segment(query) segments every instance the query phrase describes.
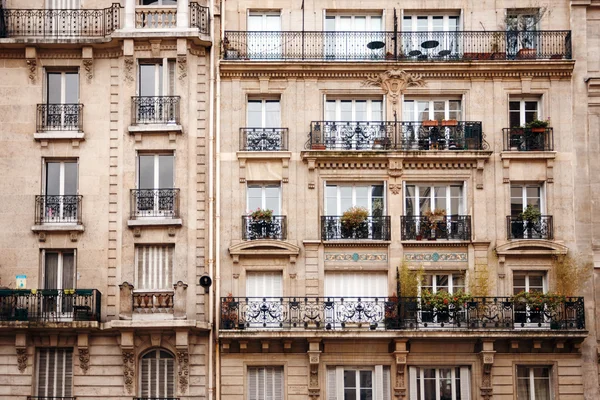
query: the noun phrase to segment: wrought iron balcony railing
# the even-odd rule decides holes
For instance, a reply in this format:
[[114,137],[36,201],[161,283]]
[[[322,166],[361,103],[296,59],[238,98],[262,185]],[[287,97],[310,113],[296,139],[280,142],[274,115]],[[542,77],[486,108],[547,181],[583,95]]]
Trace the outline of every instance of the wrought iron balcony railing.
[[120,15],[121,5],[114,2],[111,7],[103,9],[4,9],[0,6],[0,38],[11,37],[48,37],[52,38],[65,37],[81,37],[85,38],[104,37],[109,35],[120,27]]
[[132,400],[179,400],[179,397],[136,397]]
[[284,151],[288,150],[288,128],[240,128],[240,150],[245,151]]
[[390,216],[370,216],[364,221],[356,226],[351,226],[343,222],[341,216],[321,216],[321,237],[323,241],[341,239],[362,240],[382,240],[386,241],[391,240]]
[[284,60],[367,61],[448,61],[538,59],[571,59],[571,31],[459,31],[433,32],[384,32],[288,31],[275,32],[271,31],[226,31],[224,41],[224,60]]
[[504,151],[554,151],[553,128],[530,128],[514,127],[512,128],[504,128]]
[[520,329],[535,329],[580,330],[585,328],[585,316],[584,301],[582,297],[570,297],[556,304],[544,306],[537,310],[522,303],[516,302],[510,297],[474,297],[469,301],[459,304],[451,304],[443,308],[434,308],[418,297],[386,298],[360,298],[314,297],[294,298],[290,297],[274,298],[246,298],[225,297],[221,299],[221,330],[242,329],[273,329],[300,328],[318,330],[340,329],[393,330],[424,329],[428,328],[509,330]]
[[179,124],[180,118],[180,96],[134,96],[132,99],[132,125],[143,124]]
[[28,395],[27,400],[76,400],[76,397],[65,397],[47,396],[29,396]]
[[434,218],[430,218],[423,216],[401,216],[401,234],[402,240],[467,240],[471,240],[471,217],[467,215],[448,215],[444,217]]
[[59,223],[82,224],[82,195],[39,195],[35,197],[35,224]]
[[370,121],[311,121],[311,129],[307,146],[311,150],[398,150],[407,151],[414,150],[418,151],[433,150],[485,150],[488,146],[483,139],[482,126],[481,122],[474,122],[450,120],[446,121]]
[[190,2],[189,7],[190,27],[194,27],[198,28],[200,33],[206,34],[210,34],[210,29],[209,8],[201,5],[195,2]]
[[101,315],[101,293],[95,289],[40,289],[36,290],[22,289],[16,290],[0,289],[0,321],[26,321],[49,322],[94,321],[100,321]]
[[179,218],[179,195],[180,189],[133,189],[130,191],[131,209],[130,220],[149,217],[156,218]]
[[243,240],[269,239],[280,240],[287,240],[287,220],[286,216],[272,216],[270,220],[257,219],[250,216],[242,216],[242,232]]
[[548,215],[542,215],[538,220],[524,220],[519,217],[507,216],[507,235],[509,240],[514,239],[540,239],[553,240],[553,217]]
[[37,132],[60,131],[74,131],[83,132],[83,104],[37,104]]

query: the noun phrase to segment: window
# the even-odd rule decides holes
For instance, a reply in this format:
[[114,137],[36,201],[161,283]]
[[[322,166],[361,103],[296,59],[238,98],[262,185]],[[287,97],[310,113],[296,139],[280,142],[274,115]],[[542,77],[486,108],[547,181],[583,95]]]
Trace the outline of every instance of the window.
[[327,400],[390,400],[391,396],[390,375],[390,368],[387,366],[377,365],[373,367],[353,367],[347,366],[329,367],[327,370]]
[[470,379],[468,367],[410,367],[410,400],[470,400]]
[[511,187],[511,217],[518,217],[529,205],[543,213],[544,212],[542,192],[542,186],[539,184],[513,184]]
[[384,121],[383,102],[381,99],[373,100],[366,99],[362,100],[327,99],[325,106],[325,121],[332,121],[355,122],[378,121]]
[[140,397],[151,398],[173,397],[175,390],[175,362],[173,354],[163,349],[154,349],[142,356],[141,360],[140,383]]
[[435,120],[439,121],[446,120],[462,120],[461,100],[455,99],[424,99],[420,100],[416,99],[408,99],[403,101],[403,117],[404,121],[418,121]]
[[280,100],[248,100],[247,109],[247,126],[255,128],[275,128],[281,126],[280,107]]
[[273,211],[273,215],[281,215],[281,186],[278,184],[248,184],[247,189],[247,208],[249,213],[258,209],[268,209]]
[[53,250],[42,250],[42,287],[45,289],[74,289],[76,285],[75,275],[76,271],[75,264],[75,250],[51,251]]
[[537,46],[537,36],[535,32],[538,30],[538,25],[542,15],[539,9],[514,9],[507,10],[506,17],[507,43],[507,51],[510,56],[514,57],[515,55],[520,58],[531,58],[530,54],[519,57],[523,49],[533,49],[534,53]]
[[81,4],[81,0],[46,0],[46,9],[56,9],[69,10],[80,9]]
[[511,128],[520,127],[536,119],[541,119],[539,111],[539,99],[523,99],[511,98],[509,102],[509,123]]
[[283,375],[284,369],[280,366],[274,366],[272,367],[249,367],[247,372],[248,374],[248,400],[284,400],[284,380]]
[[174,77],[175,73],[175,60],[162,59],[164,60],[154,62],[150,61],[140,61],[139,68],[139,83],[138,90],[139,96],[166,96],[173,95],[175,91],[175,81]]
[[73,373],[73,350],[70,348],[37,348],[36,370],[37,380],[37,396],[51,398],[72,397]]
[[402,31],[407,32],[438,32],[459,31],[459,16],[443,15],[413,15],[411,16],[404,16],[402,27]]
[[384,185],[352,184],[327,184],[325,194],[325,215],[340,216],[351,207],[363,207],[367,209],[370,215],[378,217],[385,215],[385,204]]
[[513,294],[517,294],[523,292],[537,292],[542,293],[546,292],[545,276],[545,272],[530,272],[515,271],[513,274]]
[[442,274],[424,274],[420,290],[427,290],[432,293],[435,293],[439,291],[444,291],[450,293],[454,293],[465,290],[465,278],[464,273],[446,273]]
[[134,285],[137,290],[173,290],[173,260],[174,246],[170,245],[141,245],[135,247],[136,281]]
[[174,215],[175,209],[174,174],[174,154],[138,154],[138,189],[135,194],[136,205],[136,217],[152,217],[161,216],[165,217]]
[[177,0],[138,0],[140,5],[157,6],[173,6],[177,5]]
[[551,367],[547,366],[520,366],[516,366],[517,384],[517,400],[551,400],[553,397],[551,389],[550,381]]
[[246,279],[246,299],[248,297],[249,307],[242,309],[243,319],[249,327],[260,327],[279,328],[281,316],[276,316],[269,311],[264,311],[264,306],[270,310],[274,307],[280,308],[280,300],[283,295],[283,273],[280,271],[261,271],[257,272],[247,272]]
[[48,71],[46,77],[46,111],[43,115],[42,128],[48,130],[75,130],[79,128],[79,116],[80,111],[79,102],[79,75],[77,71]]
[[405,187],[405,215],[410,216],[421,216],[427,211],[431,211],[437,209],[445,210],[447,215],[459,215],[465,213],[465,207],[463,195],[463,184],[407,184]]
[[387,298],[388,294],[388,278],[386,272],[371,272],[367,273],[361,272],[326,272],[324,285],[325,293],[325,297],[348,298],[363,298],[372,297]]
[[[403,35],[403,48],[404,54],[413,57],[419,57],[419,59],[436,58],[448,56],[452,56],[458,52],[459,38],[457,34],[450,34],[460,30],[459,16],[455,15],[405,15],[402,21],[402,31],[411,33]],[[421,46],[426,42],[430,42],[434,47]],[[437,32],[447,32],[443,34]]]
[[277,59],[281,58],[282,47],[281,38],[281,17],[279,11],[261,12],[257,12],[251,11],[248,15],[248,31],[257,33],[249,33],[247,43],[248,58],[253,59]]
[[[385,45],[385,38],[382,33],[383,29],[382,14],[374,15],[342,15],[338,14],[332,15],[330,14],[325,17],[325,29],[326,33],[325,54],[327,59],[378,59],[383,58]],[[370,48],[368,45],[375,42],[381,42],[381,48]],[[360,32],[360,34],[353,33]]]
[[43,218],[44,222],[78,222],[78,208],[79,202],[78,195],[78,165],[77,161],[46,161],[44,165],[45,167],[45,172],[43,204]]
[[248,272],[246,278],[246,297],[259,298],[279,298],[283,296],[282,279],[282,271],[275,271],[273,272]]

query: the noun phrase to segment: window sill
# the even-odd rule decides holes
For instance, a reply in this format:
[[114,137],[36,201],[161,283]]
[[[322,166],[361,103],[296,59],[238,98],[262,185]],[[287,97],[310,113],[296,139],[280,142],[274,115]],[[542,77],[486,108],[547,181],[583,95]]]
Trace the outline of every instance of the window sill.
[[129,133],[133,134],[140,133],[161,133],[165,132],[169,133],[174,132],[178,133],[182,133],[182,124],[136,124],[134,125],[130,125],[128,128]]
[[35,132],[33,136],[35,140],[39,141],[58,140],[75,140],[77,141],[84,140],[84,132],[76,131],[44,131],[42,132]]
[[141,219],[129,219],[127,223],[129,227],[137,227],[158,226],[182,226],[182,218],[151,218],[145,219]]
[[84,228],[83,224],[69,223],[47,223],[43,224],[35,225],[31,228],[33,232],[83,232]]

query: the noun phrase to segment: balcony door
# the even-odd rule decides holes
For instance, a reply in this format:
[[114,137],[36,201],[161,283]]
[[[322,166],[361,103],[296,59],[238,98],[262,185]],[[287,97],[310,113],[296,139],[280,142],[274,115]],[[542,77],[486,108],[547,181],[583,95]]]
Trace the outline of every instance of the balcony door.
[[404,55],[421,59],[434,59],[456,55],[459,50],[458,35],[454,33],[460,30],[460,20],[458,16],[446,15],[409,15],[403,17],[402,26],[403,48]]
[[[463,273],[458,272],[454,273],[424,274],[420,289],[421,295],[426,291],[432,294],[439,292],[456,293],[465,291],[465,278]],[[429,307],[425,304],[421,304],[420,318],[422,322],[427,323],[432,327],[437,326],[437,324],[452,322],[455,323],[461,322],[464,324],[466,320],[467,311],[464,307],[460,310],[450,309],[445,310]]]
[[544,237],[547,233],[545,222],[541,220],[529,221],[523,217],[523,212],[529,207],[537,211],[543,215],[545,210],[545,205],[543,193],[543,186],[534,182],[533,184],[511,184],[511,197],[510,212],[511,222],[510,226],[512,238],[519,239],[532,239]]
[[471,386],[470,371],[468,366],[458,366],[454,367],[450,366],[440,367],[421,367],[409,366],[410,390],[409,400],[470,400]]
[[78,129],[79,125],[79,75],[77,71],[59,72],[48,71],[46,78],[47,83],[46,90],[46,106],[45,121],[42,122],[44,130],[71,130]]
[[138,187],[136,199],[136,208],[137,216],[142,217],[171,217],[175,215],[174,171],[174,154],[140,154],[138,157]]
[[362,207],[368,210],[370,216],[380,217],[385,215],[385,204],[384,185],[336,184],[326,184],[325,215],[332,216],[341,216],[344,212],[353,207]]
[[255,12],[253,11],[248,14],[248,23],[247,52],[249,59],[281,59],[283,52],[281,29],[281,16],[279,11],[267,12]]
[[382,123],[384,116],[383,99],[327,99],[325,103],[325,120],[323,128],[323,135],[324,141],[329,149],[357,150],[372,149],[375,139],[380,139],[386,137],[386,127]]
[[381,15],[346,15],[335,14],[325,16],[325,58],[336,60],[356,60],[383,59],[385,54],[385,36],[383,32],[383,24]]
[[[535,53],[538,46],[538,37],[537,33],[539,21],[541,18],[540,10],[530,9],[516,9],[507,11],[506,19],[507,41],[507,55],[511,58],[535,58]],[[527,52],[534,52],[533,56]]]
[[443,120],[461,120],[462,118],[461,100],[457,99],[405,99],[403,103],[403,120],[406,121],[418,121],[416,122],[431,120],[435,120],[439,122]]
[[[546,272],[540,271],[513,271],[513,296],[523,292],[536,293],[547,293],[547,287]],[[538,327],[540,323],[546,323],[547,319],[544,312],[543,306],[537,309],[524,303],[514,303],[514,320],[516,328],[525,327]]]
[[[42,284],[45,291],[41,299],[45,320],[49,321],[73,318],[73,296],[63,294],[65,289],[76,289],[76,279],[75,250],[54,251],[48,250],[42,250]],[[56,289],[56,292],[51,291]]]
[[175,123],[176,119],[176,107],[175,100],[170,97],[174,95],[175,91],[175,60],[164,59],[156,62],[140,62],[139,66],[137,111],[137,121],[141,123]]
[[281,271],[262,271],[258,272],[248,272],[246,275],[246,296],[249,302],[247,309],[244,312],[243,318],[249,327],[263,327],[278,328],[285,317],[281,301],[283,294],[283,275]]
[[247,127],[252,129],[246,129],[245,144],[245,148],[250,151],[272,151],[281,150],[283,141],[281,130],[277,129],[281,127],[281,107],[279,99],[249,99],[247,103]]
[[60,348],[54,347],[44,348],[38,347],[36,353],[36,360],[35,364],[36,372],[36,393],[39,399],[53,399],[72,398],[73,392],[73,348]]
[[77,161],[47,161],[45,164],[45,177],[43,199],[41,203],[43,215],[43,221],[50,223],[54,222],[59,223],[76,223],[79,221],[78,214],[78,208],[79,204],[78,197],[78,165]]

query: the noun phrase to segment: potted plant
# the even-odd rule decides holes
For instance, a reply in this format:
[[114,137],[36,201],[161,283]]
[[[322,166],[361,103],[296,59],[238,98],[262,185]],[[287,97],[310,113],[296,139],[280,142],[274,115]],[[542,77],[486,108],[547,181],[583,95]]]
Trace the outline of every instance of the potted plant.
[[341,219],[342,237],[347,238],[363,238],[368,231],[368,228],[365,222],[370,214],[367,209],[363,207],[355,207],[350,208],[343,213]]
[[424,120],[426,121],[422,121],[422,126],[425,127],[437,127],[439,124],[437,120]]
[[440,225],[445,221],[446,215],[446,211],[443,209],[434,209],[433,211],[429,210],[424,212],[424,217],[426,217],[424,223],[427,228],[428,238],[430,240],[435,240],[438,235],[438,229]]
[[238,315],[239,303],[233,297],[231,293],[228,293],[227,298],[223,299],[221,312],[221,316],[224,329],[234,329],[238,322]]
[[451,119],[449,120],[442,120],[442,126],[456,126],[458,125],[458,121],[455,119]]
[[451,312],[454,316],[455,321],[457,321],[456,314],[466,308],[468,302],[472,301],[472,296],[460,290],[455,293],[450,293],[446,291],[438,291],[434,293],[428,290],[424,290],[421,295],[421,299],[423,307],[432,313],[432,316],[437,316],[437,322],[448,322]]
[[268,237],[272,221],[273,215],[273,211],[269,209],[264,209],[258,208],[249,214],[251,220],[250,225],[253,238],[259,239]]
[[549,121],[534,119],[534,120],[526,124],[526,128],[530,129],[532,133],[533,132],[538,133],[543,133],[549,125]]
[[492,59],[499,60],[506,59],[506,52],[500,52],[501,47],[501,43],[503,43],[504,37],[504,32],[493,32],[491,41]]

